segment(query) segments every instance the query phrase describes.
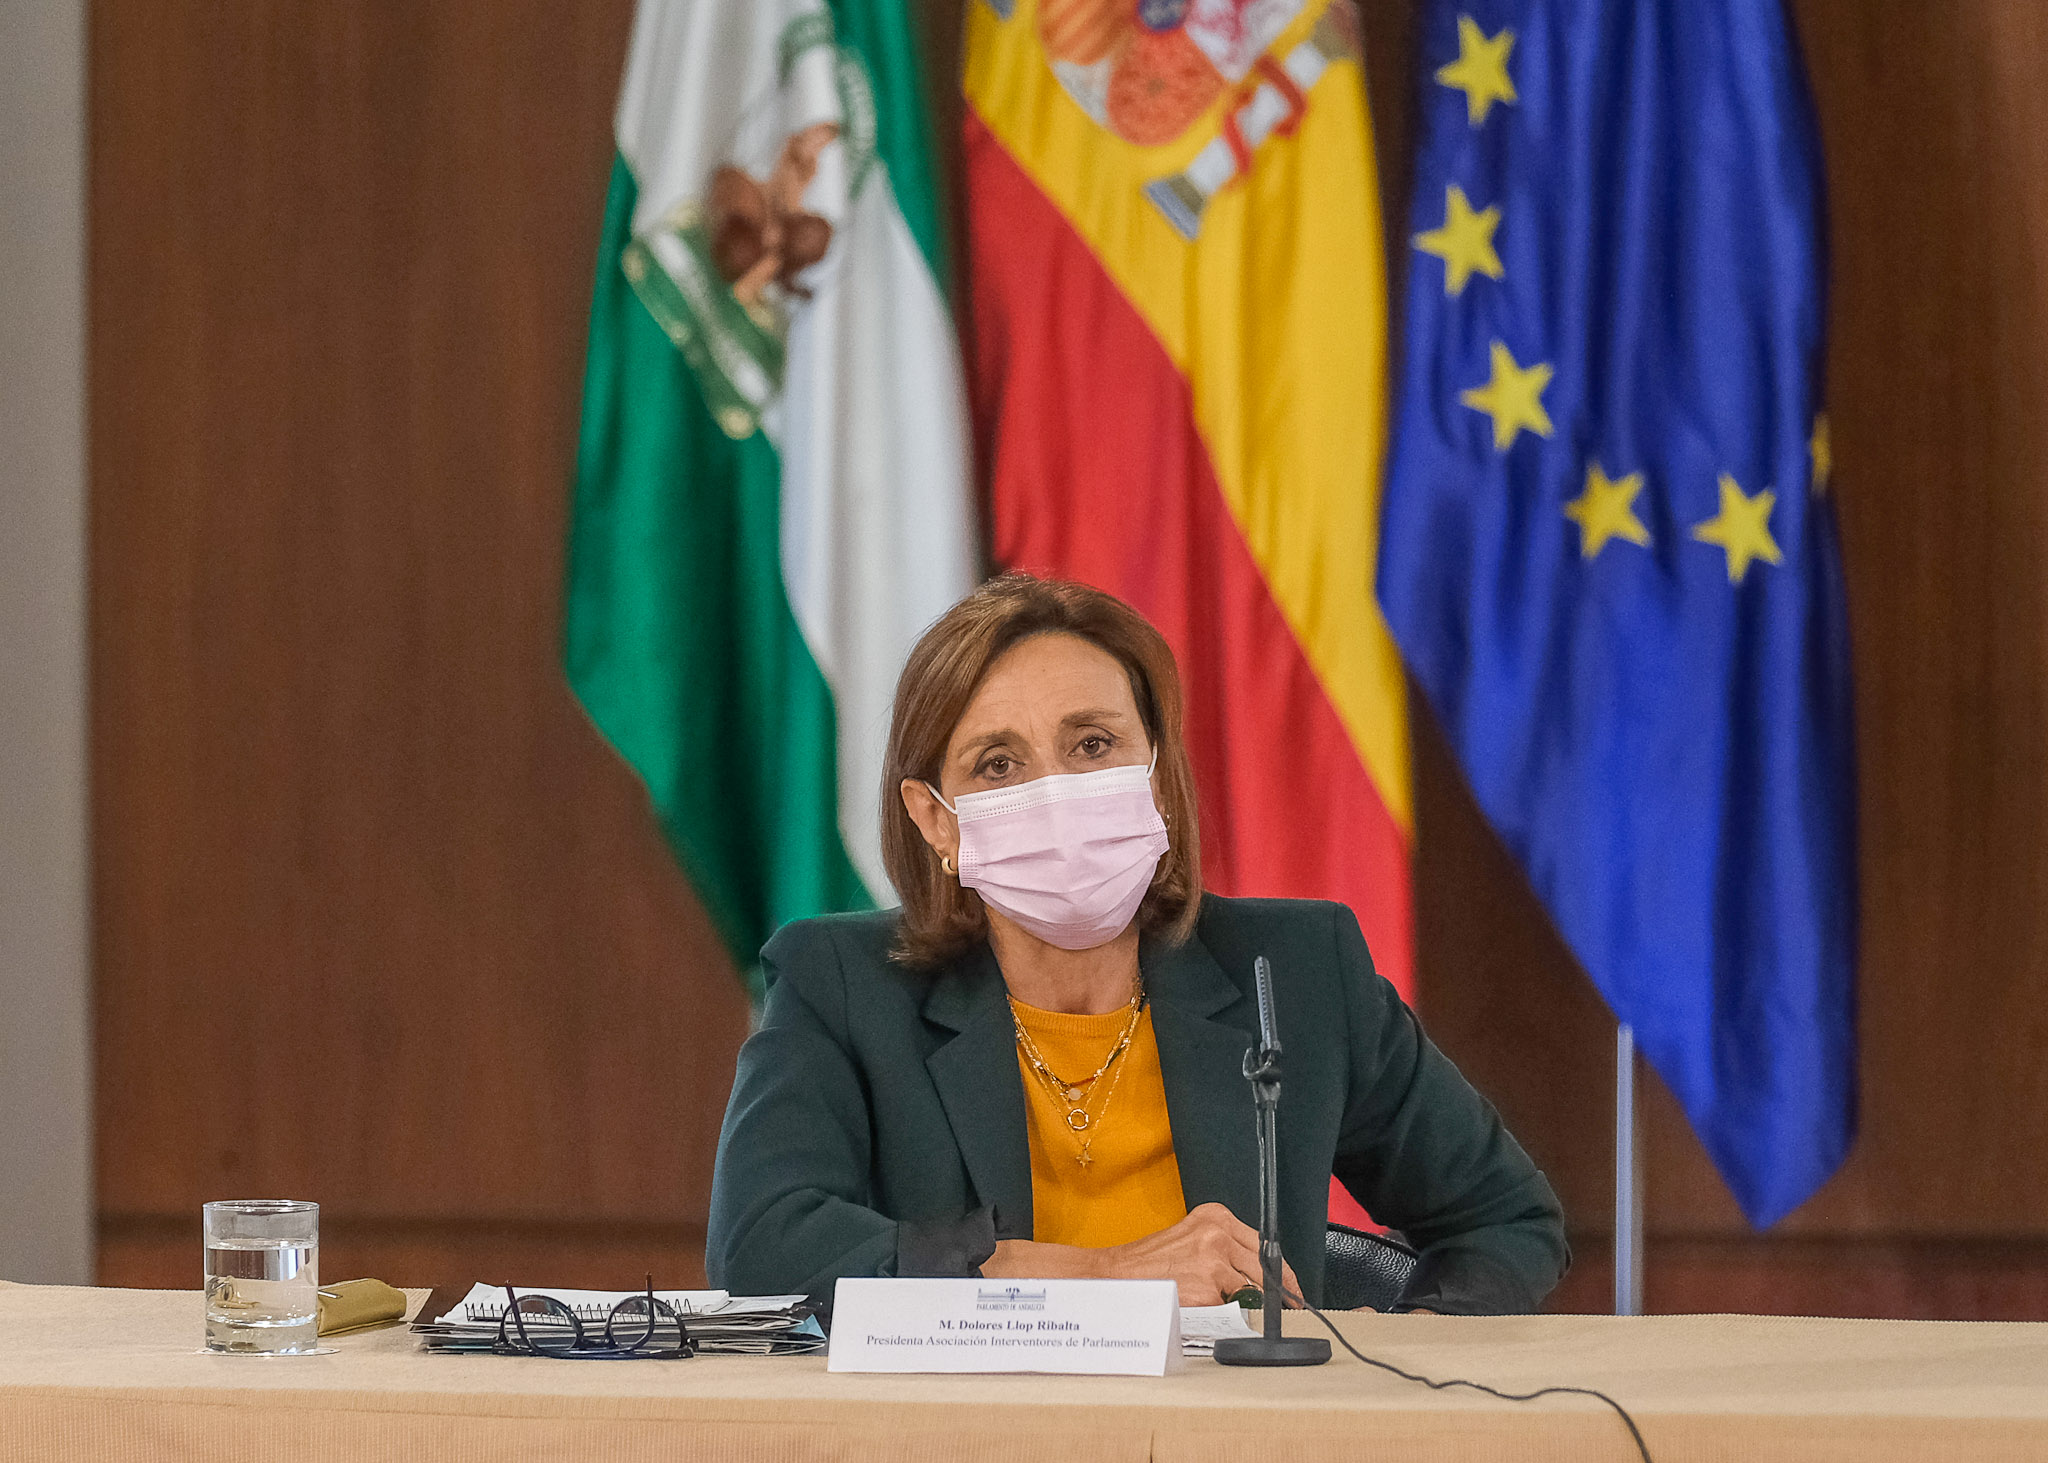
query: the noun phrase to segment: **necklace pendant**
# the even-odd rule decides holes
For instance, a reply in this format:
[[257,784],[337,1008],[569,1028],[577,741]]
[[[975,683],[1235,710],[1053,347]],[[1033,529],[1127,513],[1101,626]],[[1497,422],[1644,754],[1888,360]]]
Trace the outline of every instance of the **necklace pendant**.
[[1071,1130],[1078,1132],[1086,1131],[1090,1125],[1090,1118],[1085,1109],[1077,1107],[1070,1110],[1066,1116],[1066,1121]]
[[1085,1141],[1076,1156],[1076,1163],[1085,1169],[1092,1165],[1093,1160],[1088,1150],[1088,1145]]
[[1062,1084],[1060,1089],[1063,1099],[1070,1104],[1079,1104],[1082,1099],[1082,1092],[1078,1086],[1066,1084]]

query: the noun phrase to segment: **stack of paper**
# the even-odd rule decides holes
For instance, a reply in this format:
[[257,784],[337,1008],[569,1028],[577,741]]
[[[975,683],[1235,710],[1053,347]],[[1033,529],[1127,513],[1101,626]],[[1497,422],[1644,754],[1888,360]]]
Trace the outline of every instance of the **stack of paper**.
[[[781,1354],[816,1350],[824,1346],[824,1335],[801,1295],[735,1297],[722,1290],[677,1291],[657,1289],[653,1295],[683,1317],[690,1336],[704,1352],[747,1354]],[[497,1340],[508,1301],[507,1288],[478,1283],[452,1304],[444,1304],[438,1292],[421,1311],[411,1327],[431,1353],[489,1352]],[[623,1301],[645,1296],[646,1292],[514,1287],[519,1297],[546,1296],[568,1306],[593,1340],[600,1339],[607,1316]]]
[[1216,1340],[1228,1337],[1254,1337],[1258,1334],[1247,1321],[1244,1309],[1234,1302],[1206,1307],[1182,1307],[1180,1327],[1184,1355],[1211,1356]]

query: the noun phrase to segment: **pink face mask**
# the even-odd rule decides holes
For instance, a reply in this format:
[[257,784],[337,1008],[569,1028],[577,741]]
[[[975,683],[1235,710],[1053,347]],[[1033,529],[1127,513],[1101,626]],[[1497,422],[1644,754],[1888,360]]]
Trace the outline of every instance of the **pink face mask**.
[[978,890],[985,902],[1043,941],[1071,951],[1097,947],[1121,934],[1136,913],[1168,844],[1167,831],[1151,795],[1151,766],[1130,765],[1086,773],[1045,776],[1021,785],[962,795],[954,804],[930,789],[959,821],[958,877],[961,885]]

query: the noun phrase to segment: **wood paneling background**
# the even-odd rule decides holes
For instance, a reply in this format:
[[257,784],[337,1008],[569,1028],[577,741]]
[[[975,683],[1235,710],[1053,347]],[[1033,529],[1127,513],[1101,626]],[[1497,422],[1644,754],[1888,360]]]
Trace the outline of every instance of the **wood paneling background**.
[[[577,713],[557,671],[557,589],[590,274],[629,7],[480,0],[96,4],[92,15],[92,605],[101,1277],[109,1282],[192,1284],[202,1199],[287,1190],[324,1201],[329,1275],[374,1272],[405,1284],[504,1272],[613,1284],[697,1275],[710,1151],[745,1013],[734,979],[625,772]],[[1667,1096],[1653,1086],[1647,1116],[1652,1307],[2048,1317],[2048,671],[2048,426],[2048,9],[2030,0],[1795,0],[1828,148],[1834,254],[1832,416],[1856,649],[1862,778],[1864,1134],[1844,1174],[1772,1236],[1750,1236]],[[1433,729],[1418,727],[1418,887],[1424,1017],[1553,1174],[1572,1214],[1580,1262],[1558,1305],[1605,1305],[1612,1024],[1475,810]],[[1417,60],[1411,0],[1366,0],[1394,268],[1400,269]],[[957,28],[947,0],[925,8],[942,46]]]
[[386,1],[96,6],[92,32],[92,520],[99,1179],[105,1278],[194,1282],[196,1205],[209,1196],[283,1191],[325,1201],[329,1274],[530,1273],[521,1248],[575,1254],[578,1274],[696,1276],[712,1143],[746,1016],[743,998],[625,771],[579,714],[558,672],[558,581],[589,291],[629,6]]

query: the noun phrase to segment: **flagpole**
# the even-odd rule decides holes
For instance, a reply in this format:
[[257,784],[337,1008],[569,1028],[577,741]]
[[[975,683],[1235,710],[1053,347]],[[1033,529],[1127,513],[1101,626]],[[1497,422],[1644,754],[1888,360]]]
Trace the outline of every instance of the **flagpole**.
[[1636,1118],[1635,1085],[1635,1045],[1632,1027],[1625,1023],[1618,1025],[1616,1045],[1614,1264],[1614,1315],[1623,1316],[1641,1315],[1643,1246],[1641,1144]]

